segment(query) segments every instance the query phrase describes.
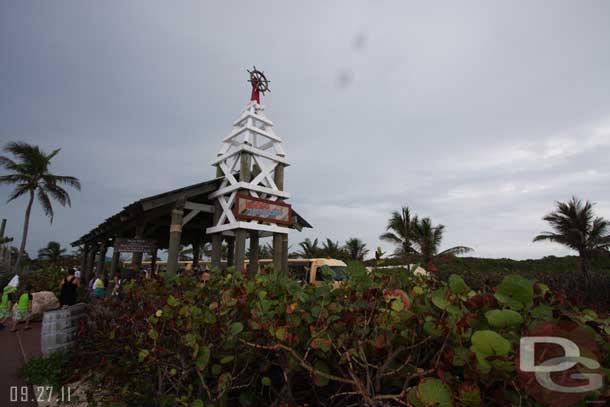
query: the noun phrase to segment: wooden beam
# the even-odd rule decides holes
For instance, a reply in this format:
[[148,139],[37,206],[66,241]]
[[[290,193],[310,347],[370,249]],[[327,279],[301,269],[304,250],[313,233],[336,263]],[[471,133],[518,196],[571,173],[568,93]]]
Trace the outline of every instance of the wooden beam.
[[173,194],[169,194],[165,196],[154,199],[148,200],[141,204],[144,211],[147,211],[160,206],[170,205],[177,201],[181,199],[185,200],[194,196],[195,196],[213,191],[216,189],[215,183],[207,183],[199,187],[191,190],[180,191]]
[[208,213],[214,213],[214,205],[198,203],[189,201],[186,201],[184,207],[186,209],[197,210]]
[[184,226],[202,211],[196,209],[190,211],[189,214],[184,217],[182,222],[182,226]]

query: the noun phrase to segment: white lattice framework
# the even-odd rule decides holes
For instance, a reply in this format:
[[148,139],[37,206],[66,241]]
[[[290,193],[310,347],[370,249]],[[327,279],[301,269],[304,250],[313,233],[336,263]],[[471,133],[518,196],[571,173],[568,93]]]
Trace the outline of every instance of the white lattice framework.
[[[232,131],[223,141],[222,147],[212,165],[218,167],[222,172],[223,180],[218,190],[211,194],[209,198],[215,198],[218,202],[222,211],[218,221],[211,227],[206,229],[208,234],[217,233],[231,234],[234,229],[246,229],[260,231],[262,236],[271,233],[287,233],[288,228],[252,220],[248,221],[236,219],[233,212],[237,192],[247,192],[250,196],[274,201],[280,199],[284,200],[290,198],[290,194],[279,189],[274,180],[277,164],[289,165],[282,146],[282,141],[275,133],[273,129],[273,122],[266,117],[263,106],[252,100],[245,108],[233,125]],[[253,178],[247,182],[238,180],[237,174],[240,170],[240,157],[242,153],[250,153],[250,172]],[[252,172],[256,168],[261,172]]]

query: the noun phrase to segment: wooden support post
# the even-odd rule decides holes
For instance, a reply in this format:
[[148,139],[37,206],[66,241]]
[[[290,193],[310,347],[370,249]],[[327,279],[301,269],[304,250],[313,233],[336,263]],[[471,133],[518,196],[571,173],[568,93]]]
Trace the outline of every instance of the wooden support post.
[[216,270],[220,270],[221,268],[222,241],[222,235],[219,233],[212,235],[212,245],[211,264],[212,268]]
[[[273,233],[273,262],[274,270],[278,272],[287,272],[287,257],[284,253],[285,245],[287,248],[287,234],[277,233]],[[274,181],[280,191],[284,189],[284,164],[278,163],[275,168],[274,173]],[[286,261],[283,260],[286,256]],[[286,240],[286,243],[283,241]]]
[[[141,252],[137,252],[132,254],[132,266],[136,269],[134,270],[139,271],[141,267],[143,257],[143,253]],[[146,223],[142,222],[136,226],[136,230],[134,238],[137,239],[142,239],[144,236],[144,232],[146,227]]]
[[250,231],[250,250],[248,270],[249,277],[253,278],[257,274],[258,270],[259,252],[259,238],[258,231]]
[[[212,234],[212,239],[211,268],[219,271],[221,268],[222,240],[222,236],[220,233]],[[216,225],[220,217],[222,212],[222,208],[217,199],[214,206],[213,221],[213,225]],[[223,173],[220,166],[216,166],[216,177],[222,177]]]
[[235,265],[235,238],[233,237],[228,237],[225,239],[227,243],[227,268]]
[[111,263],[110,276],[112,278],[119,272],[120,266],[120,252],[114,248],[113,251],[112,259]]
[[282,268],[282,264],[283,254],[282,256],[283,248],[283,239],[281,233],[273,233],[273,266],[275,271],[280,272]]
[[182,208],[174,208],[171,213],[171,219],[170,232],[167,267],[167,273],[171,275],[176,274],[178,267],[178,260],[180,248],[183,213],[184,212]]
[[244,266],[246,247],[246,243],[247,231],[244,229],[237,229],[235,239],[235,267],[236,273],[240,274],[244,272]]
[[94,277],[95,256],[97,251],[97,245],[93,244],[90,248],[90,249],[87,255],[87,264],[86,269],[84,272],[87,277],[86,280],[89,281],[90,279]]
[[86,271],[88,251],[90,250],[90,246],[86,244],[83,247],[80,267],[81,273],[81,278],[83,278]]
[[282,237],[282,255],[281,272],[285,275],[289,274],[288,273],[288,234],[283,234]]
[[196,240],[192,242],[193,262],[193,268],[198,267],[199,265],[200,245],[200,241]]
[[158,249],[154,249],[151,253],[151,277],[155,275],[156,273],[156,269],[158,253]]
[[107,247],[103,243],[100,247],[96,265],[96,274],[103,275],[104,275],[104,270],[105,258],[107,250]]

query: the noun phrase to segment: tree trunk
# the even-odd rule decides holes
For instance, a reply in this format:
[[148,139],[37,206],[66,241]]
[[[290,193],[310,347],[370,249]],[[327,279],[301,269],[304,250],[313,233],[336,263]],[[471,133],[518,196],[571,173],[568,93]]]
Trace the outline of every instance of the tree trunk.
[[580,261],[580,267],[581,271],[583,274],[585,282],[585,285],[587,289],[589,288],[590,276],[590,265],[589,254],[586,249],[584,249],[579,251]]
[[27,237],[28,233],[31,209],[33,204],[34,198],[34,190],[30,190],[30,199],[26,208],[22,235],[22,239],[20,247],[15,265],[15,272],[20,272],[21,263],[24,254],[27,241]]

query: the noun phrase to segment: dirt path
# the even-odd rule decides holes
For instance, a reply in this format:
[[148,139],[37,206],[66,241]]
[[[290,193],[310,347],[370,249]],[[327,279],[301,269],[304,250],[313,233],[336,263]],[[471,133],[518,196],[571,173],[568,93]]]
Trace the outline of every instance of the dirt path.
[[[9,332],[8,325],[0,331],[0,406],[14,407],[31,406],[37,406],[36,399],[36,395],[32,387],[28,385],[21,379],[17,377],[17,371],[24,363],[24,362],[32,357],[41,355],[41,345],[40,341],[41,331],[41,322],[31,323],[31,330],[23,331],[23,324],[18,325],[19,331],[15,333]],[[27,401],[22,401],[22,396],[26,396]],[[11,401],[11,391],[13,400],[17,397],[17,401]]]

